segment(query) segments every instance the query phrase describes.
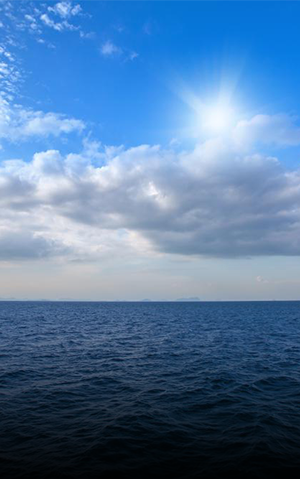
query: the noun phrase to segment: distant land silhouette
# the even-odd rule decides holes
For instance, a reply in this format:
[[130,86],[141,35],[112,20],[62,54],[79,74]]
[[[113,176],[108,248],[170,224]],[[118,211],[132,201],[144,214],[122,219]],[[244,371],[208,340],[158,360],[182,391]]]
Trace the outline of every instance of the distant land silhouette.
[[202,300],[198,297],[190,297],[186,298],[179,298],[175,301],[182,302],[191,302],[200,301]]

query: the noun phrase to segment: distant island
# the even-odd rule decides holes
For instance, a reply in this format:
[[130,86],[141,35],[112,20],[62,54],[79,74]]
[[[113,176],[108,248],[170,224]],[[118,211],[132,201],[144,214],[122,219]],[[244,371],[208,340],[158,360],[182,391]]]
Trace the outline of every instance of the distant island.
[[186,298],[179,298],[175,301],[180,302],[193,302],[200,301],[202,300],[198,297],[190,297]]

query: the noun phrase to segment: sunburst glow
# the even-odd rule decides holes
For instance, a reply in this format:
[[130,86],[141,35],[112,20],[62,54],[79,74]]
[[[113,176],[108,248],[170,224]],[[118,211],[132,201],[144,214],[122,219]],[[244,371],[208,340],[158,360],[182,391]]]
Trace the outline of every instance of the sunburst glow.
[[217,104],[210,107],[204,108],[201,117],[202,123],[204,128],[211,131],[218,132],[223,132],[227,130],[231,126],[233,119],[233,112],[232,108],[231,108],[226,105]]

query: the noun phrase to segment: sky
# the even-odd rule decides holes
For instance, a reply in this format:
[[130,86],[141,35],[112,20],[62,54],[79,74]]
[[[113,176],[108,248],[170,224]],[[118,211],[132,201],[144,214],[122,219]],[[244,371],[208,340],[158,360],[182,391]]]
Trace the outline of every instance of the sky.
[[300,31],[299,26],[300,2],[130,1],[2,1],[0,5],[0,299],[97,300],[172,300],[195,297],[205,301],[226,300],[300,300]]

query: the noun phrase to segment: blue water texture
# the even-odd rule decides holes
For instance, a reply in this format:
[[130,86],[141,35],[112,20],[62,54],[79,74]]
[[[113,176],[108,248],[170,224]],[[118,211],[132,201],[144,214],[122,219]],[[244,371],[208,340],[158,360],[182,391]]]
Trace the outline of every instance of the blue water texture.
[[155,477],[176,478],[239,477],[264,478],[279,472],[288,477],[300,477],[300,302],[149,303],[12,302],[0,302],[0,473],[2,478],[66,478]]

